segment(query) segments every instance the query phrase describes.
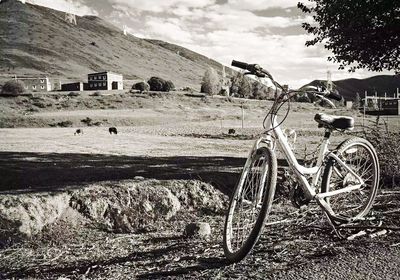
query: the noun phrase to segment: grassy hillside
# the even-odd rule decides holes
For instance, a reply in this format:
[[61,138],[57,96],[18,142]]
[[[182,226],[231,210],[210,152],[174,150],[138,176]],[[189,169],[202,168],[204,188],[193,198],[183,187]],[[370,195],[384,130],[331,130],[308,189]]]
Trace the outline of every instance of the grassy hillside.
[[[393,96],[394,92],[395,94],[398,87],[400,91],[400,76],[380,75],[364,79],[347,79],[335,81],[333,82],[336,88],[343,97],[347,100],[353,100],[357,91],[362,98],[366,90],[370,96],[376,92],[380,96],[384,96],[386,92],[389,96]],[[315,80],[307,85],[312,85],[316,86],[325,84],[326,81],[319,80]]]
[[44,73],[56,77],[86,80],[86,74],[95,71],[109,70],[121,73],[128,79],[147,79],[154,75],[171,80],[179,87],[188,86],[199,88],[199,84],[204,71],[210,66],[220,70],[222,65],[206,57],[175,45],[174,48],[166,47],[172,45],[159,41],[155,42],[138,38],[132,35],[124,36],[121,30],[107,22],[95,16],[89,16],[77,17],[77,27],[64,21],[64,13],[43,7],[29,4],[23,4],[15,0],[3,0],[0,4],[0,74],[35,74]]

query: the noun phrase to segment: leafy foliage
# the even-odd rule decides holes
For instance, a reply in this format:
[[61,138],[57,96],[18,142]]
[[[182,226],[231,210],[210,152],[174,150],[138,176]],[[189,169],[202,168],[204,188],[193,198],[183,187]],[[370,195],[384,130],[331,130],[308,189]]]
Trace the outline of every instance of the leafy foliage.
[[381,182],[384,187],[396,187],[400,186],[400,176],[399,172],[400,168],[400,134],[397,130],[397,132],[390,131],[388,125],[385,121],[381,121],[379,117],[377,117],[375,123],[371,127],[364,129],[364,137],[370,141],[374,146],[376,150],[378,155],[381,172]]
[[221,90],[221,82],[216,70],[210,67],[210,68],[206,70],[205,74],[204,74],[201,86],[201,91],[202,93],[206,93],[210,95],[219,94]]
[[175,87],[172,81],[167,81],[161,78],[157,77],[151,77],[148,82],[151,91],[161,91],[168,92],[175,89]]
[[14,80],[9,80],[11,81],[7,81],[3,86],[1,90],[1,95],[8,96],[17,96],[23,93],[24,93],[25,89],[24,90],[24,85],[22,82]]
[[250,98],[252,95],[252,85],[248,78],[243,75],[242,73],[238,72],[236,75],[231,78],[231,93],[235,96],[243,98]]
[[140,91],[141,92],[146,92],[150,90],[150,85],[146,82],[142,81],[144,82],[139,82],[135,84],[134,84],[132,88]]
[[354,97],[352,108],[358,110],[360,108],[360,104],[361,100],[360,96],[358,92],[356,92],[355,99]]
[[303,23],[303,28],[309,33],[313,34],[315,38],[306,42],[307,47],[319,43],[323,43],[325,48],[332,51],[333,55],[327,59],[334,62],[340,63],[339,70],[350,65],[350,72],[360,68],[364,68],[374,71],[391,70],[400,71],[400,2],[389,0],[376,0],[358,1],[338,0],[334,1],[328,0],[310,0],[311,4],[308,6],[303,3],[298,3],[298,6],[304,13],[311,14],[317,25],[313,25],[309,23]]

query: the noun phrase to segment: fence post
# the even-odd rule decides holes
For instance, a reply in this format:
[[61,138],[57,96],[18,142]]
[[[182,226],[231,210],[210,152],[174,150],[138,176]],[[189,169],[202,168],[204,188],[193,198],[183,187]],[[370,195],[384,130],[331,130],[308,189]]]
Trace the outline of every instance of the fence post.
[[244,127],[244,107],[242,103],[241,107],[242,117],[242,130]]

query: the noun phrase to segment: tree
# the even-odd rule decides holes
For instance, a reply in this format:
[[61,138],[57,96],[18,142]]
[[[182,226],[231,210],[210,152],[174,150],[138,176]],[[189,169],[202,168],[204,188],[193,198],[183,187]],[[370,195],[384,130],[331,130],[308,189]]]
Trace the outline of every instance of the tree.
[[252,94],[252,85],[247,77],[245,77],[242,73],[238,72],[236,75],[231,78],[231,85],[230,92],[234,95],[244,98],[248,98],[253,95]]
[[374,71],[391,70],[400,71],[400,2],[391,0],[358,0],[354,1],[344,0],[308,0],[312,3],[308,6],[303,3],[298,3],[298,7],[305,13],[312,15],[316,24],[304,23],[302,25],[307,32],[313,34],[315,38],[306,42],[306,46],[310,46],[322,43],[326,49],[332,51],[333,55],[327,59],[340,64],[339,69],[344,69],[345,66],[350,66],[350,72],[356,69],[363,68]]
[[257,80],[252,83],[252,96],[254,99],[258,99],[262,100],[267,99],[268,95],[268,89],[258,80]]
[[355,98],[354,98],[352,107],[354,107],[352,108],[358,110],[360,106],[360,100],[361,102],[360,96],[358,92],[356,92]]
[[210,68],[206,70],[202,80],[201,88],[201,92],[204,93],[211,95],[219,94],[219,93],[221,89],[221,83],[218,75],[215,69],[214,69],[210,67]]

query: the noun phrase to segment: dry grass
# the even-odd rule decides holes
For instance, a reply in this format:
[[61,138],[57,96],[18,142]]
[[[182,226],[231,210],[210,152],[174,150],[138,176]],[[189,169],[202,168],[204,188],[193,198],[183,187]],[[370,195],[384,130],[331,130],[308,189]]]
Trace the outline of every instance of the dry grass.
[[388,122],[378,116],[372,126],[369,127],[364,130],[364,137],[370,141],[374,146],[377,151],[379,159],[381,171],[381,181],[383,187],[391,188],[400,186],[400,131],[390,131]]

